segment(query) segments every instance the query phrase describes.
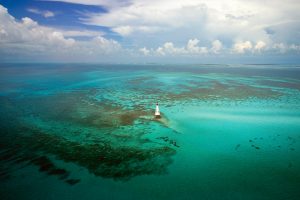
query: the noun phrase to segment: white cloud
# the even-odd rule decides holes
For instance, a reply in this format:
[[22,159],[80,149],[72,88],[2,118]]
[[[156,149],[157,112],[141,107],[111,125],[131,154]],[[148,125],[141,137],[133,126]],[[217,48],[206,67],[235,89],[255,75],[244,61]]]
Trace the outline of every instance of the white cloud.
[[156,50],[156,52],[158,55],[162,55],[163,56],[167,54],[165,53],[163,48],[162,47],[158,47]]
[[184,54],[186,53],[186,49],[183,47],[175,47],[173,43],[171,42],[167,42],[163,44],[163,46],[157,48],[155,53],[157,53],[159,55],[169,55]]
[[[130,55],[138,55],[166,57],[195,56],[193,57],[224,55],[243,54],[247,53],[260,55],[260,52],[269,53],[280,53],[299,52],[300,12],[300,1],[294,0],[281,1],[277,0],[267,0],[263,3],[258,0],[249,1],[239,0],[229,0],[225,3],[218,0],[174,0],[131,0],[125,1],[117,0],[113,1],[107,0],[55,0],[81,4],[103,6],[107,7],[107,12],[95,13],[86,13],[78,19],[80,23],[105,26],[122,37],[121,43],[134,48],[124,50],[119,42],[111,39],[107,39],[105,33],[81,29],[67,30],[42,26],[26,16],[21,20],[17,20],[7,13],[7,9],[0,5],[0,56],[18,54],[69,56],[78,59],[82,58],[87,59],[94,58],[99,60],[115,54],[114,61],[118,57],[125,56],[130,50]],[[32,12],[45,16],[41,10],[31,10]],[[48,12],[47,16],[52,17]]]
[[300,45],[295,44],[291,44],[289,45],[285,43],[274,43],[272,47],[273,50],[278,51],[279,51],[279,53],[283,54],[289,52],[296,52],[300,53]]
[[196,39],[190,39],[187,44],[186,47],[187,52],[191,53],[192,54],[206,53],[208,52],[206,47],[200,47],[198,46],[199,40],[195,38]]
[[125,37],[129,36],[133,33],[154,33],[162,29],[161,27],[153,26],[142,26],[144,25],[138,26],[131,26],[125,25],[127,26],[117,26],[112,28],[112,32],[113,31],[116,33],[120,34],[120,35]]
[[[268,0],[263,3],[258,0],[251,1],[239,0],[228,0],[225,2],[218,0],[179,0],[175,1],[171,0],[154,0],[150,1],[146,0],[117,1],[99,0],[91,0],[87,1],[81,0],[61,0],[59,1],[69,2],[92,5],[103,5],[108,7],[109,12],[105,13],[92,13],[86,16],[85,23],[96,25],[105,26],[113,28],[128,26],[137,31],[139,26],[144,26],[149,28],[156,26],[157,31],[164,31],[166,27],[168,30],[175,29],[179,27],[194,27],[193,30],[204,28],[205,34],[213,34],[215,38],[218,34],[226,35],[230,35],[234,37],[243,37],[250,33],[249,37],[266,36],[263,29],[274,24],[274,22],[280,23],[286,21],[298,21],[300,15],[298,11],[300,6],[299,0],[289,0],[285,1],[277,0]],[[256,38],[238,38],[243,40],[248,39],[258,39]]]
[[167,54],[171,54],[169,55],[176,54],[181,54],[186,52],[184,48],[182,47],[175,47],[173,43],[171,42],[167,42],[163,45],[162,49],[163,47],[163,51]]
[[96,37],[91,41],[94,45],[96,49],[101,50],[100,52],[106,53],[106,54],[115,52],[121,49],[121,45],[116,41],[111,39],[107,39],[101,36],[97,36],[99,37]]
[[126,36],[132,33],[134,29],[130,26],[118,26],[120,27],[116,27],[112,29],[114,32],[118,33],[123,36]]
[[222,49],[223,46],[221,41],[219,40],[215,40],[212,42],[212,46],[211,49],[210,49],[212,53],[219,54]]
[[243,42],[236,42],[233,47],[233,51],[236,53],[243,54],[247,51],[250,51],[252,48],[253,47],[251,42],[250,41],[247,41]]
[[47,47],[53,47],[55,46],[59,48],[63,47],[68,48],[76,42],[72,39],[67,39],[59,32],[53,30],[49,28],[37,25],[39,24],[28,17],[22,18],[21,22],[17,22],[13,17],[8,14],[7,9],[0,5],[0,19],[1,23],[0,28],[7,34],[1,34],[0,39],[0,43],[7,46],[12,45],[17,45],[17,44],[21,46],[25,44],[35,45]]
[[[0,5],[0,57],[6,56],[23,55],[29,55],[38,58],[37,55],[52,56],[59,57],[64,56],[76,59],[76,56],[83,58],[84,56],[91,55],[100,57],[103,55],[114,54],[122,49],[121,45],[116,41],[111,39],[107,39],[100,35],[96,36],[96,32],[73,31],[70,32],[42,26],[28,17],[24,17],[21,21],[18,21],[8,13],[7,9]],[[95,36],[90,40],[82,41],[71,38],[65,38],[70,35],[76,36],[83,35]]]
[[267,45],[266,43],[262,41],[258,41],[255,46],[254,49],[260,52],[261,52],[261,50],[265,49]]
[[163,55],[189,55],[204,54],[208,53],[207,47],[202,47],[198,46],[199,42],[200,41],[196,38],[188,40],[188,41],[185,47],[175,47],[173,43],[171,42],[166,42],[163,46],[158,48],[157,51],[159,53]]
[[150,50],[145,47],[141,48],[138,50],[144,54],[142,55],[145,55],[146,56],[150,54]]
[[26,27],[30,29],[31,28],[37,27],[38,25],[38,23],[27,17],[23,17],[25,18],[22,18],[22,20],[24,27]]
[[288,48],[286,44],[282,43],[276,43],[274,44],[273,45],[273,49],[281,51],[279,52],[281,53],[285,53],[286,52]]
[[106,26],[112,28],[115,32],[119,33],[124,36],[130,36],[132,33],[139,32],[151,33],[156,32],[167,30],[171,28],[177,28],[186,26],[188,23],[192,24],[196,21],[200,20],[204,17],[206,9],[205,5],[195,2],[185,3],[181,0],[180,3],[172,1],[159,1],[155,0],[150,2],[141,0],[139,1],[131,1],[127,6],[119,7],[111,7],[108,13],[94,13],[86,14],[86,17],[81,19],[83,23],[93,25]]
[[65,37],[94,37],[106,35],[103,32],[99,31],[82,30],[66,30],[62,29],[58,31],[62,32]]
[[292,44],[292,46],[291,44],[289,48],[292,50],[298,51],[299,53],[300,49],[300,45],[298,45]]
[[271,53],[271,52],[276,53],[285,53],[289,51],[300,52],[300,45],[293,44],[289,45],[282,43],[275,43],[271,46],[269,46],[263,41],[258,41],[256,44],[250,41],[239,41],[234,44],[231,49],[224,48],[220,40],[214,40],[211,44],[211,46],[199,46],[200,41],[196,38],[192,39],[189,39],[185,47],[181,47],[175,46],[173,42],[167,42],[160,46],[155,49],[155,50],[144,47],[139,49],[139,52],[146,56],[153,56],[157,55],[162,56],[192,56],[196,57],[198,56],[209,55],[211,56],[222,53],[224,55],[243,54],[247,53],[257,55],[263,51]]
[[[91,12],[80,18],[81,22],[86,24],[110,27],[108,28],[126,38],[134,39],[135,45],[146,46],[152,45],[152,49],[164,41],[171,41],[177,44],[184,45],[182,42],[192,38],[197,38],[203,42],[212,41],[218,38],[223,38],[221,50],[222,48],[234,46],[235,41],[254,41],[252,48],[257,52],[266,49],[263,47],[255,49],[256,41],[262,41],[267,44],[286,42],[291,43],[299,43],[300,21],[300,0],[268,0],[264,1],[256,0],[251,1],[241,0],[226,0],[226,2],[218,0],[151,0],[116,0],[112,1],[108,0],[55,0],[58,1],[69,2],[88,5],[99,5],[107,7],[108,12],[95,13]],[[217,45],[209,52],[218,53]],[[266,30],[273,30],[272,35]]]
[[34,8],[28,8],[27,11],[35,14],[41,15],[46,18],[53,17],[55,16],[54,12],[53,12],[46,10],[41,10]]
[[[156,50],[148,49],[145,47],[139,50],[145,55],[158,55],[163,56],[170,55],[168,56],[181,55],[186,55],[195,56],[204,55],[210,53],[209,48],[210,47],[203,46],[199,46],[199,42],[201,42],[196,38],[192,39],[189,39],[186,44],[185,47],[177,47],[171,42],[167,42],[163,44],[163,45],[156,48]],[[219,40],[215,40],[212,44],[211,51],[211,53],[218,53],[222,48],[222,44]]]

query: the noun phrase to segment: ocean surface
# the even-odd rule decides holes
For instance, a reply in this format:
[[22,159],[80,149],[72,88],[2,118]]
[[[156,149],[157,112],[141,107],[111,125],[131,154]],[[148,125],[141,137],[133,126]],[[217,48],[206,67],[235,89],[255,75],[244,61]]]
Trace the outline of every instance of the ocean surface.
[[[0,64],[0,199],[48,200],[71,199],[122,199],[126,200],[195,199],[262,200],[266,199],[300,200],[300,66],[293,65],[123,65],[75,64]],[[162,115],[161,119],[153,118],[156,101],[158,101]]]

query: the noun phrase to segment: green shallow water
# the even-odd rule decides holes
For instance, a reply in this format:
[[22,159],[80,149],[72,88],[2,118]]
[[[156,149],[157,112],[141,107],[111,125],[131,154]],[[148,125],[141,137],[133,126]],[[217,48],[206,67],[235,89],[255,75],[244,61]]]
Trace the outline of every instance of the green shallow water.
[[[25,64],[11,65],[0,66],[0,125],[1,130],[0,159],[0,199],[299,199],[300,173],[300,68],[296,66],[264,66],[242,65],[231,66],[213,65],[186,66],[156,65],[137,65]],[[158,100],[163,116],[159,121],[153,118],[154,107]]]

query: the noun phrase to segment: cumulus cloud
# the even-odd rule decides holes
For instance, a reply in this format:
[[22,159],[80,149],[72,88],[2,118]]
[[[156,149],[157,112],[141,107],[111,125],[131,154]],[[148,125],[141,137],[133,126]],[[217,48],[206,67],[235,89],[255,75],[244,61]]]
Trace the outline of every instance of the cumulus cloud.
[[138,50],[142,53],[144,53],[142,54],[146,56],[150,54],[150,50],[145,47],[141,48]]
[[210,50],[212,50],[210,51],[216,54],[219,54],[223,47],[222,42],[219,40],[215,40],[212,42],[212,46]]
[[193,54],[199,54],[206,53],[208,52],[207,47],[200,47],[198,46],[199,40],[195,38],[196,39],[190,39],[187,44],[186,49],[187,52]]
[[264,49],[266,48],[267,44],[266,43],[262,41],[258,41],[255,46],[254,49],[259,52],[260,52]]
[[159,52],[164,52],[164,54],[171,54],[169,55],[176,54],[181,54],[185,53],[186,50],[182,47],[175,47],[173,43],[171,42],[167,42],[161,47],[160,48]]
[[162,46],[157,48],[156,51],[157,54],[160,55],[164,56],[165,55],[172,55],[179,54],[183,54],[187,51],[182,47],[175,47],[173,43],[171,42],[167,42]]
[[1,23],[0,26],[1,32],[6,33],[0,35],[0,42],[2,45],[7,47],[12,46],[20,46],[20,48],[26,45],[37,46],[45,48],[49,47],[48,51],[49,50],[54,47],[58,49],[63,48],[68,48],[76,43],[73,39],[66,39],[62,33],[56,31],[49,28],[38,25],[38,23],[27,17],[22,18],[20,22],[16,21],[14,17],[13,17],[8,13],[7,9],[0,5],[0,19]]
[[167,42],[163,44],[163,45],[156,48],[155,50],[146,48],[146,47],[139,49],[139,51],[145,55],[151,55],[170,56],[178,55],[183,56],[181,55],[190,56],[196,56],[210,54],[218,54],[222,48],[222,44],[221,41],[217,40],[213,41],[211,45],[211,47],[207,46],[201,46],[199,45],[200,41],[196,38],[192,39],[189,39],[186,44],[186,45],[181,47],[175,46],[173,42]]
[[271,49],[282,54],[289,52],[296,52],[300,53],[300,45],[292,44],[289,45],[285,43],[275,43],[273,44]]
[[46,18],[53,17],[55,16],[55,13],[47,10],[41,10],[34,8],[28,8],[27,11],[32,13],[40,15]]
[[253,47],[251,42],[250,41],[246,41],[244,42],[236,42],[233,47],[233,51],[236,53],[242,54],[246,52],[246,51],[250,51],[252,48]]
[[186,45],[181,47],[175,46],[173,42],[167,42],[160,46],[155,49],[149,48],[144,47],[139,49],[139,52],[146,56],[153,56],[157,55],[162,56],[194,56],[209,55],[211,56],[219,54],[222,52],[223,55],[236,54],[241,54],[250,53],[254,55],[263,51],[271,51],[275,52],[284,53],[291,51],[300,52],[300,45],[294,45],[296,44],[289,45],[282,43],[275,43],[271,46],[269,46],[263,41],[259,41],[255,43],[248,41],[239,41],[234,44],[232,48],[224,48],[220,40],[214,40],[210,46],[199,46],[200,41],[196,38],[187,40]]
[[102,51],[99,51],[107,54],[108,53],[112,53],[117,51],[121,49],[121,45],[116,41],[111,39],[107,39],[101,36],[97,36],[99,37],[96,37],[91,41],[94,45],[96,49],[100,49]]
[[224,55],[241,54],[249,53],[250,54],[257,55],[263,51],[271,53],[272,52],[285,53],[289,51],[300,52],[300,45],[293,44],[289,45],[282,43],[275,43],[269,46],[263,41],[259,41],[255,43],[250,41],[239,41],[235,43],[231,48],[224,48],[220,40],[214,40],[210,46],[199,46],[200,41],[196,38],[187,40],[186,45],[182,47],[178,46],[175,46],[173,42],[167,42],[160,46],[155,49],[143,47],[138,50],[145,56],[153,56],[157,55],[162,56],[192,56],[211,55],[209,56],[217,55],[221,53]]
[[231,50],[232,53],[242,54],[249,53],[256,55],[255,54],[264,52],[269,54],[276,53],[284,54],[289,52],[292,53],[300,53],[300,45],[294,44],[289,44],[281,42],[279,43],[271,43],[267,44],[267,43],[263,41],[259,41],[255,43],[250,41],[240,41],[235,43]]
[[[100,32],[97,36],[95,32],[73,31],[74,32],[66,31],[62,31],[52,28],[42,26],[28,17],[24,17],[21,21],[18,21],[8,13],[7,9],[0,5],[0,56],[28,55],[35,56],[39,55],[52,56],[71,56],[78,55],[82,57],[86,55],[93,55],[97,56],[112,54],[121,50],[122,48],[120,44],[116,41],[111,39],[107,39],[102,36]],[[92,39],[83,41],[76,40],[67,36],[75,36],[86,35],[93,36]]]
[[300,49],[300,45],[298,45],[292,44],[292,46],[291,44],[289,48],[292,50],[298,51],[299,53]]

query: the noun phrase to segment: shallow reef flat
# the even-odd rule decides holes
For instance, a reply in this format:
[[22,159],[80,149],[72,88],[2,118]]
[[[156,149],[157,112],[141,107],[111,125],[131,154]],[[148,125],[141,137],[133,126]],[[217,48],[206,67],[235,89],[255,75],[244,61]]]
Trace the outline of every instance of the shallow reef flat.
[[[46,67],[38,64],[24,66],[20,64],[0,66],[0,114],[0,163],[1,195],[6,199],[52,199],[42,195],[50,186],[52,195],[63,198],[80,199],[84,198],[97,199],[101,196],[105,199],[154,199],[184,199],[299,199],[300,161],[299,157],[300,149],[300,68],[285,66],[179,66],[145,65],[141,66],[103,65],[50,65]],[[155,102],[159,102],[162,115],[162,119],[154,119]],[[13,193],[17,188],[21,190],[20,194]],[[31,181],[32,185],[24,184]]]

